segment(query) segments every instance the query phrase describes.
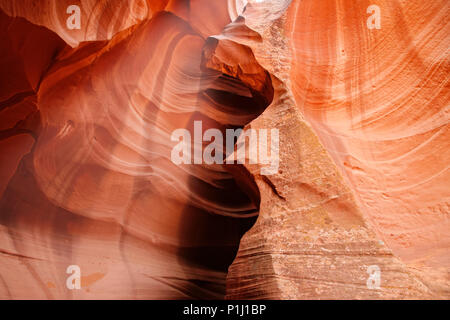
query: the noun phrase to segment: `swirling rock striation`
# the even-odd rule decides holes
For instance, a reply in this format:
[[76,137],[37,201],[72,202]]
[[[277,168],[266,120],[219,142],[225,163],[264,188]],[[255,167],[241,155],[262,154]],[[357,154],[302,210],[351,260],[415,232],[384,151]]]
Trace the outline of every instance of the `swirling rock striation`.
[[[55,53],[34,97],[39,114],[36,143],[22,144],[24,149],[9,160],[15,164],[6,169],[11,177],[0,203],[2,232],[2,275],[14,274],[2,277],[2,297],[16,298],[220,298],[224,296],[226,271],[234,256],[240,238],[253,222],[258,203],[242,191],[230,174],[221,165],[175,165],[171,160],[171,150],[175,143],[171,139],[171,133],[178,128],[191,128],[195,120],[203,121],[204,130],[212,127],[221,129],[241,127],[255,118],[268,104],[267,98],[238,80],[202,66],[204,38],[195,28],[202,26],[201,18],[192,25],[174,10],[160,12],[131,28],[118,33],[109,41],[82,42],[74,49],[67,47]],[[66,289],[67,265],[79,265],[82,271],[82,291],[73,291]],[[221,20],[216,19],[206,24],[212,31]],[[10,102],[10,110],[21,110],[19,105]],[[5,21],[12,20],[3,15]]]

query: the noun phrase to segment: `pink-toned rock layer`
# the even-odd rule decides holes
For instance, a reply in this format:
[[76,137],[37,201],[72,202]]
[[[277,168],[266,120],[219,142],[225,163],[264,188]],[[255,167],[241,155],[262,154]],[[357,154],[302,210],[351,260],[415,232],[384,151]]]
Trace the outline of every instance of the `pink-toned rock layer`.
[[[449,29],[447,18],[450,7],[447,1],[266,0],[261,2],[238,0],[102,1],[0,0],[0,32],[2,36],[0,69],[0,299],[180,299],[184,298],[299,299],[398,299],[450,297],[449,177],[448,166],[450,157],[448,63]],[[178,128],[192,129],[195,120],[201,120],[204,128],[277,128],[280,133],[280,168],[276,175],[263,175],[259,165],[175,165],[171,160],[171,133]],[[82,290],[69,290],[66,286],[68,265],[80,265]],[[81,8],[81,30],[68,30],[66,7],[75,4]],[[367,29],[368,7],[375,4],[381,8],[381,29]],[[380,288],[367,286],[369,265],[381,269]]]

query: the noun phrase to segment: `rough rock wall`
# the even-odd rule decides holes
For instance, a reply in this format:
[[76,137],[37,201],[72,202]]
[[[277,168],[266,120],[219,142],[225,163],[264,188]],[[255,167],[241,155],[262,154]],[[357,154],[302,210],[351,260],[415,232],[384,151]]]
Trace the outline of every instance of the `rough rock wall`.
[[[349,182],[368,220],[373,224],[379,235],[397,255],[406,261],[432,266],[448,265],[449,261],[449,174],[450,136],[448,123],[449,119],[448,48],[450,44],[448,16],[450,8],[448,1],[319,1],[296,1],[289,9],[286,31],[290,36],[293,58],[291,73],[292,88],[298,107],[311,124],[321,141]],[[381,8],[381,29],[368,29],[365,23],[368,16],[366,9],[374,3]]]
[[[285,14],[268,23],[263,17],[275,10],[269,0],[266,4],[249,5],[243,15],[248,25],[262,34],[263,42],[241,38],[236,41],[251,46],[258,60],[278,78],[275,86],[276,98],[263,115],[251,123],[251,127],[278,127],[281,132],[280,162],[283,166],[278,175],[267,177],[257,176],[258,168],[247,166],[255,176],[261,195],[260,215],[254,227],[243,237],[237,257],[230,268],[227,280],[227,298],[348,298],[411,298],[448,296],[448,216],[448,186],[438,180],[429,182],[434,188],[413,192],[406,187],[416,188],[417,176],[444,180],[448,175],[447,166],[448,119],[445,115],[447,101],[445,47],[435,45],[446,40],[446,22],[442,17],[449,7],[444,3],[421,6],[435,16],[425,30],[433,30],[434,39],[429,39],[435,58],[430,57],[428,69],[437,68],[427,79],[426,69],[410,82],[428,81],[437,85],[424,88],[425,92],[401,103],[411,118],[403,118],[404,125],[396,119],[387,127],[395,109],[393,95],[374,92],[373,77],[386,84],[404,75],[384,72],[385,78],[369,73],[379,71],[376,67],[383,63],[392,68],[391,55],[364,56],[373,50],[364,36],[372,37],[365,24],[368,4],[343,1],[293,1]],[[393,147],[406,163],[392,161],[367,175],[361,165],[349,171],[348,162],[353,153],[366,156],[365,166],[373,168],[376,162],[367,151],[371,149],[392,158]],[[426,147],[416,151],[414,143],[409,145],[388,141],[383,145],[383,137],[390,141],[397,134],[415,136],[414,129],[434,132],[439,134]],[[373,264],[381,270],[382,284],[378,291],[367,288],[368,269]],[[395,42],[394,48],[413,61],[396,61],[400,70],[416,62],[410,45]],[[403,10],[417,7],[410,2],[406,7],[378,4],[386,11],[396,9],[398,20]],[[383,27],[389,32],[402,21],[392,20],[385,14]],[[394,186],[405,191],[390,198],[390,206],[382,198]],[[376,119],[382,119],[385,125],[364,119],[374,115],[372,108],[378,111]],[[405,198],[409,199],[409,212],[401,211],[394,203],[406,205]],[[387,47],[392,39],[378,33],[379,40]],[[425,105],[420,97],[435,96],[436,100]],[[399,81],[409,89],[418,91],[417,86]],[[391,181],[391,185],[368,183],[379,181]],[[370,189],[369,198],[359,188]],[[392,254],[391,248],[401,257],[402,262]],[[383,100],[370,100],[375,93]],[[378,130],[370,132],[361,123]],[[433,163],[437,153],[443,158]],[[441,175],[426,174],[427,169]],[[395,90],[387,84],[383,90]],[[422,250],[422,244],[433,250]],[[419,171],[420,163],[427,168]],[[408,153],[412,147],[416,155]],[[410,163],[417,163],[414,171]],[[400,177],[407,181],[400,185]],[[360,139],[351,138],[352,133]],[[423,226],[428,220],[431,225]]]

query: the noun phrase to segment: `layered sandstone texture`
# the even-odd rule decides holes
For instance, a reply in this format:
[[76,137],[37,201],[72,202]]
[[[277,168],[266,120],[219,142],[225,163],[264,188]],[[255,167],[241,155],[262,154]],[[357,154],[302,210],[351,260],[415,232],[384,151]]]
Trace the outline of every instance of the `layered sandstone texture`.
[[[362,0],[135,0],[0,0],[0,299],[379,299],[450,298],[449,174],[450,146],[449,119],[449,2],[444,0]],[[176,142],[170,137],[177,128],[194,132],[195,121],[202,121],[203,129],[279,129],[278,169],[274,174],[264,174],[260,164],[252,164],[250,151],[245,164],[175,164],[170,157]],[[71,289],[66,285],[68,265],[81,269],[81,289]],[[80,29],[68,29],[68,6],[80,7]],[[369,22],[374,4],[379,10],[380,25],[372,29]],[[380,281],[371,281],[375,267]]]

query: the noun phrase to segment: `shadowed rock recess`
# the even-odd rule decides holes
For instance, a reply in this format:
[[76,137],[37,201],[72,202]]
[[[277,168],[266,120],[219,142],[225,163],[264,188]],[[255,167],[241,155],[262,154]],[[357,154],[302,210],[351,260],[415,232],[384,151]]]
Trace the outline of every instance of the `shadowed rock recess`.
[[[0,299],[446,299],[450,298],[449,174],[450,144],[449,121],[449,1],[440,0],[425,1],[283,0],[101,0],[0,0]],[[194,121],[202,121],[203,129],[279,129],[279,171],[265,176],[259,164],[219,164],[176,164],[171,160],[172,134],[178,128],[194,131]],[[73,264],[81,268],[81,289],[68,289],[66,269]],[[67,6],[80,6],[80,29],[67,29]],[[381,9],[381,29],[369,29],[366,23],[371,4]],[[370,267],[379,269],[380,285],[372,286]]]

